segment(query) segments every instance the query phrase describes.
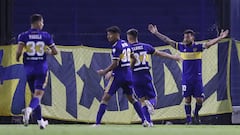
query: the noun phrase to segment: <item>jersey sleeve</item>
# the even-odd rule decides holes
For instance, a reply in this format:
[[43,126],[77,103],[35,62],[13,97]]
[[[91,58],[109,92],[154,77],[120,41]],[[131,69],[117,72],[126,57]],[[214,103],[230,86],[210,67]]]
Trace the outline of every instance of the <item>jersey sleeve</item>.
[[116,60],[120,59],[121,52],[121,48],[118,47],[118,45],[115,45],[112,49],[112,60]]
[[50,47],[55,46],[52,36],[48,33],[47,32],[47,37],[45,43],[47,45]]
[[176,42],[175,47],[176,50],[180,50],[180,47],[178,47],[182,44],[180,42]]
[[18,39],[17,42],[18,40],[18,44],[21,43],[27,44],[26,43],[26,38],[24,34],[23,33],[18,35]]
[[199,45],[198,43],[198,48],[200,51],[204,51],[206,48],[205,47],[205,43],[200,43]]
[[154,54],[156,50],[155,51],[155,47],[154,49],[151,45],[146,45],[146,49],[148,54]]

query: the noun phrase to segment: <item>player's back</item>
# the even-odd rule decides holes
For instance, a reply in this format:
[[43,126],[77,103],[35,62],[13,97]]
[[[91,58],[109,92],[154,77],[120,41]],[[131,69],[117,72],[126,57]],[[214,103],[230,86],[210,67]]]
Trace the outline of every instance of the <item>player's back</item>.
[[27,31],[20,34],[18,38],[18,42],[21,43],[21,42],[25,44],[25,48],[26,50],[23,55],[23,61],[24,65],[29,65],[29,66],[33,65],[46,64],[46,55],[45,51],[47,47],[47,46],[52,45],[54,44],[52,39],[49,33],[39,30],[35,29],[31,29]]
[[149,62],[149,54],[154,54],[155,50],[151,45],[145,43],[137,42],[139,43],[135,43],[131,45],[132,50],[134,53],[134,55],[137,61],[136,62],[133,69],[134,72],[144,70],[148,70],[150,69]]
[[112,56],[113,58],[111,59],[119,59],[119,62],[117,67],[113,70],[113,74],[117,76],[128,77],[128,76],[131,77],[131,69],[130,67],[131,63],[130,65],[131,57],[130,57],[132,50],[131,52],[131,48],[130,45],[123,40],[118,40],[113,46],[112,52]]

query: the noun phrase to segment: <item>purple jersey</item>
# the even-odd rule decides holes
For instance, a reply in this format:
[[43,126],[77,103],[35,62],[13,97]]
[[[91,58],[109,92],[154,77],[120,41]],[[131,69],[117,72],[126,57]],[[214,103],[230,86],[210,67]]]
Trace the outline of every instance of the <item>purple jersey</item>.
[[113,70],[113,75],[109,81],[107,86],[104,91],[111,95],[115,94],[118,89],[121,88],[123,89],[123,93],[128,95],[132,95],[133,93],[132,74],[132,72],[130,66],[130,56],[132,51],[131,50],[130,46],[123,40],[119,40],[113,45],[112,52],[112,60],[119,60],[118,66]]
[[24,68],[26,72],[27,77],[27,81],[32,92],[33,94],[35,89],[42,90],[44,90],[47,82],[48,70],[48,65],[47,65],[45,49],[47,46],[52,47],[50,46],[54,46],[53,40],[50,35],[49,33],[45,32],[35,29],[31,29],[27,31],[22,33],[18,36],[18,43],[23,43],[25,46],[26,50],[23,55],[23,58]]
[[126,73],[129,72],[125,70],[127,70],[131,71],[130,66],[131,65],[130,62],[131,59],[130,56],[132,52],[131,47],[123,40],[119,40],[113,45],[112,50],[112,60],[119,60],[118,66],[113,70],[113,75],[117,74],[118,75],[122,75],[122,73]]
[[176,46],[176,50],[177,48],[180,52],[183,59],[183,67],[182,84],[182,88],[183,96],[186,97],[194,96],[195,97],[204,97],[204,93],[202,79],[202,53],[204,50],[205,49],[204,44],[198,44],[194,43],[191,45],[187,46],[187,45],[182,43],[178,43]]
[[133,84],[136,95],[140,98],[145,97],[151,99],[156,97],[156,94],[152,83],[152,79],[151,75],[149,71],[150,68],[149,63],[149,55],[151,55],[155,53],[155,50],[151,45],[143,43],[135,43],[131,45],[132,50],[136,59],[136,62],[133,69]]
[[148,55],[150,54],[154,54],[155,50],[151,45],[143,43],[136,43],[132,44],[132,49],[134,53],[134,55],[137,61],[136,62],[134,66],[133,71],[145,70],[149,70],[150,68],[149,63],[149,59]]
[[53,46],[54,44],[53,40],[49,33],[39,30],[35,29],[31,29],[27,31],[22,33],[18,36],[18,43],[23,43],[25,44],[26,52],[24,52],[23,56],[23,60],[24,64],[37,63],[45,63],[46,61],[46,55],[45,50],[47,46]]

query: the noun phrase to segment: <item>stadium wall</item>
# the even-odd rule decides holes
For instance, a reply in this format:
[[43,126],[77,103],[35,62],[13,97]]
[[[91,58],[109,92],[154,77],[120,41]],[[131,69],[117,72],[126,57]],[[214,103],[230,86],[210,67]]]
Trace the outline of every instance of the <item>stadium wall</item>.
[[[108,83],[96,73],[96,70],[106,67],[111,62],[110,55],[110,49],[103,49],[80,46],[58,46],[60,53],[56,56],[48,56],[48,60],[50,72],[46,92],[42,100],[42,109],[44,117],[60,120],[84,122],[94,122],[103,91],[104,86]],[[232,39],[227,39],[207,50],[203,54],[203,80],[206,98],[203,107],[200,112],[201,116],[227,113],[232,112],[232,107],[230,95],[230,82],[231,78],[234,73],[230,72],[231,54],[235,53],[232,48]],[[183,106],[184,102],[182,97],[181,82],[181,64],[171,60],[163,59],[153,56],[150,61],[152,67],[151,72],[153,76],[153,82],[158,95],[157,99],[156,113],[153,117],[153,120],[158,120],[181,119],[185,117]],[[1,81],[0,90],[0,116],[17,116],[21,114],[21,110],[29,103],[30,96],[30,91],[26,81],[25,72],[22,63],[17,63],[15,59],[16,45],[9,46],[0,46],[0,77]],[[140,121],[132,107],[122,93],[121,88],[112,98],[107,109],[106,114],[103,119],[103,123],[131,123]],[[175,54],[178,52],[168,46],[156,47],[156,49]],[[239,49],[238,54],[239,57]]]

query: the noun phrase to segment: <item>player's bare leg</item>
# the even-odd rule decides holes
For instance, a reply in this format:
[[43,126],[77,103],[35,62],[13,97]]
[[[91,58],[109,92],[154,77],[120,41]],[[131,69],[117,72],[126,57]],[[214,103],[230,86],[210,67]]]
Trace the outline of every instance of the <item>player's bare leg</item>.
[[142,124],[145,123],[145,118],[142,111],[140,103],[138,102],[136,98],[132,95],[126,95],[126,96],[131,104],[133,105],[135,110],[140,118],[141,118]]
[[111,96],[112,95],[110,95],[106,92],[105,91],[101,101],[100,106],[98,111],[96,120],[96,124],[92,125],[95,127],[95,126],[99,126],[101,124],[101,120],[106,110],[109,99],[110,101]]
[[186,120],[186,124],[192,124],[191,111],[191,97],[185,97],[185,106]]
[[199,112],[202,107],[202,104],[204,99],[201,97],[197,97],[196,99],[196,103],[194,113],[194,124],[201,124],[201,121],[199,117]]

